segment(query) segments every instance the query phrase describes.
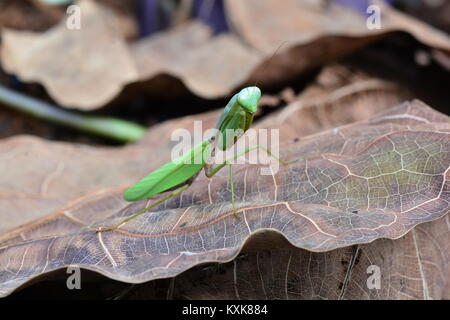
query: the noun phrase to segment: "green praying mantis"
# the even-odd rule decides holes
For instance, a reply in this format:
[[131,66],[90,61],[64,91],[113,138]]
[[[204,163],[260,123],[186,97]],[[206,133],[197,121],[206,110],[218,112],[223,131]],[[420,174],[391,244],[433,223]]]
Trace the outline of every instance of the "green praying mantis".
[[167,163],[154,171],[132,186],[124,192],[124,199],[131,202],[143,200],[158,194],[171,191],[171,193],[147,207],[133,214],[111,227],[98,229],[98,231],[114,230],[129,221],[183,192],[191,185],[203,168],[208,179],[214,175],[221,169],[229,163],[229,175],[232,207],[235,211],[234,191],[231,164],[230,162],[253,150],[258,149],[262,150],[282,164],[287,164],[276,157],[267,149],[258,145],[247,148],[233,157],[219,164],[209,164],[210,160],[215,154],[215,148],[224,151],[230,149],[243,134],[251,127],[261,95],[260,88],[254,86],[243,89],[232,97],[224,109],[216,125],[216,134],[195,146],[189,151],[172,161]]

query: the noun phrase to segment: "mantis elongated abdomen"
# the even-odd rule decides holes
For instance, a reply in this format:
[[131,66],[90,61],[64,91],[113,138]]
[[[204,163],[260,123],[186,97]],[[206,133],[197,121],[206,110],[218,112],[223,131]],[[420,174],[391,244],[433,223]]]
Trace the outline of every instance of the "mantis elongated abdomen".
[[209,141],[204,141],[193,148],[185,154],[164,165],[151,173],[124,192],[124,199],[128,201],[137,201],[145,199],[162,192],[169,191],[184,184],[189,181],[192,177],[196,176],[205,165],[205,162],[209,157],[211,153],[211,145]]

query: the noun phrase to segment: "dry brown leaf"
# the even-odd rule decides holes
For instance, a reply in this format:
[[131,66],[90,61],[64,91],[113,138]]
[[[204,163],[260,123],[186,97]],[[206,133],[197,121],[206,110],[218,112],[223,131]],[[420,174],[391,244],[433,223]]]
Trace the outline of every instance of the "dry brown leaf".
[[[289,41],[288,47],[309,43],[326,36],[359,37],[365,37],[395,31],[404,31],[410,33],[423,43],[435,48],[450,51],[450,40],[447,34],[396,10],[380,1],[374,2],[381,8],[381,29],[368,29],[366,22],[366,18],[357,12],[337,4],[328,4],[324,1],[288,0],[281,5],[277,0],[251,0],[246,2],[226,1],[226,7],[231,21],[238,32],[250,43],[256,48],[267,54],[271,53],[282,41]],[[334,39],[334,47],[344,47],[343,39]],[[315,48],[317,54],[321,48]]]
[[260,60],[260,55],[242,44],[238,38],[230,34],[226,34],[211,38],[211,30],[206,26],[195,22],[140,41],[132,45],[130,49],[139,70],[139,77],[141,81],[149,80],[161,74],[168,74],[180,79],[193,92],[202,97],[211,98],[223,97],[247,80],[248,75]]
[[64,12],[60,7],[50,6],[36,6],[27,1],[4,0],[0,2],[0,29],[5,28],[10,28],[24,30],[29,30],[40,31],[45,30],[54,25],[64,16]]
[[61,197],[51,197],[35,194],[16,193],[0,192],[0,219],[1,223],[0,228],[0,233],[5,232],[25,223],[47,216],[66,203],[65,199]]
[[413,95],[403,88],[387,81],[370,76],[360,71],[341,65],[330,65],[322,70],[313,84],[308,87],[290,104],[270,117],[261,121],[258,125],[262,127],[284,127],[280,133],[282,139],[288,140],[316,133],[352,122],[369,119],[376,114],[401,102],[413,98]]
[[[230,33],[212,37],[209,28],[196,22],[137,41],[129,46],[125,44],[120,32],[114,31],[114,15],[97,6],[86,1],[81,2],[85,27],[79,31],[67,30],[64,21],[46,33],[38,35],[33,33],[6,30],[2,56],[4,68],[26,81],[36,81],[42,83],[57,102],[63,106],[89,110],[101,107],[115,98],[127,84],[146,82],[146,90],[153,92],[163,92],[168,90],[168,81],[161,81],[160,75],[171,75],[169,82],[181,82],[194,93],[204,98],[219,98],[229,95],[237,88],[243,85],[257,83],[263,87],[290,80],[309,70],[349,54],[376,40],[398,31],[408,32],[427,45],[445,52],[450,52],[450,41],[447,35],[412,18],[387,7],[382,8],[382,29],[369,30],[363,17],[347,8],[334,5],[325,6],[322,1],[312,1],[290,0],[280,6],[278,1],[269,0],[253,1],[226,1],[227,13],[234,28],[241,38]],[[289,41],[268,64],[270,57],[278,46],[286,40]]]
[[[339,5],[325,5],[325,1],[288,0],[282,4],[274,0],[253,0],[244,2],[230,1],[225,1],[228,16],[234,28],[254,47],[266,54],[271,54],[277,46],[284,41],[288,41],[287,46],[289,47],[301,44],[307,44],[322,36],[335,35],[356,36],[366,36],[368,32],[364,18],[355,12]],[[336,41],[335,46],[343,46]],[[320,48],[316,48],[317,54]]]
[[95,106],[101,106],[107,103],[121,91],[124,85],[137,79],[137,71],[126,44],[116,27],[116,20],[110,11],[89,0],[83,0],[79,3],[81,11],[81,30],[67,28],[65,18],[56,26],[41,34],[3,29],[2,38],[1,58],[3,67],[7,72],[15,74],[24,81],[43,83],[51,96],[60,104],[66,107],[88,110]]
[[212,38],[212,32],[210,28],[203,24],[195,22],[166,32],[163,32],[136,42],[130,47],[133,58],[136,62],[139,78],[143,79],[147,79],[171,69],[175,72],[183,62],[187,52],[193,50],[197,47],[204,45]]
[[419,41],[426,45],[435,49],[439,49],[450,53],[450,39],[448,34],[421,21],[413,17],[396,10],[395,9],[379,0],[371,0],[380,7],[382,14],[382,21],[383,29],[394,31],[404,31],[409,33]]
[[[441,219],[417,226],[414,230],[403,237],[395,240],[381,239],[369,244],[343,248],[324,253],[317,253],[293,247],[285,239],[274,233],[267,232],[256,235],[233,261],[225,264],[211,264],[194,268],[168,280],[156,280],[134,287],[123,299],[252,299],[325,299],[329,300],[342,299],[350,300],[361,299],[448,299],[448,277],[450,261],[450,255],[446,254],[450,249],[449,215]],[[367,282],[372,275],[374,266],[379,267],[381,279],[379,289],[369,289]]]
[[261,77],[261,85],[267,85],[274,82],[294,77],[308,70],[336,60],[396,31],[403,31],[411,34],[426,45],[450,52],[450,38],[446,34],[423,23],[412,17],[408,16],[380,3],[382,20],[381,29],[369,29],[366,24],[366,18],[355,11],[345,7],[325,1],[287,0],[281,5],[279,1],[273,0],[263,0],[237,1],[227,0],[225,4],[230,22],[242,38],[268,57],[284,42],[287,41],[271,63],[273,67],[254,71],[249,82]]
[[[281,168],[278,173],[267,176],[259,175],[260,166],[244,165],[235,170],[235,190],[239,219],[233,217],[226,175],[223,171],[211,180],[200,176],[186,192],[154,210],[135,219],[112,232],[96,233],[92,227],[109,225],[145,206],[147,200],[128,205],[122,198],[123,188],[96,192],[70,204],[42,220],[4,234],[0,239],[0,260],[5,267],[0,272],[0,292],[4,295],[39,275],[70,265],[77,265],[103,274],[114,279],[129,282],[141,282],[174,276],[201,263],[230,261],[238,254],[246,241],[253,235],[266,229],[280,233],[295,246],[317,253],[370,242],[382,238],[398,239],[419,224],[432,221],[445,216],[449,209],[450,191],[448,182],[450,162],[449,121],[447,117],[416,101],[398,106],[370,119],[305,137],[296,142],[282,141],[283,158],[300,160],[295,163]],[[446,252],[441,253],[448,268]]]

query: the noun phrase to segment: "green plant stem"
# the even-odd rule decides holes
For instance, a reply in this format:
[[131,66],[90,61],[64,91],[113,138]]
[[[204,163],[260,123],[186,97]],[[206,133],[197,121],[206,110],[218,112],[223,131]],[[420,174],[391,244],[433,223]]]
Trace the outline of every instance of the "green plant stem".
[[108,117],[101,117],[87,116],[67,111],[45,102],[35,99],[0,86],[0,103],[15,110],[17,110],[35,117],[63,125],[83,131],[123,142],[130,142],[135,141],[142,137],[145,133],[145,128],[137,124],[119,119]]

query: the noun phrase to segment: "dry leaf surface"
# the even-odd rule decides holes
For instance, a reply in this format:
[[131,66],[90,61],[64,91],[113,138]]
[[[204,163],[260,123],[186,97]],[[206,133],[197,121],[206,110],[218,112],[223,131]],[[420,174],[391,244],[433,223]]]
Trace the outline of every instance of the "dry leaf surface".
[[[381,238],[398,239],[419,224],[436,220],[445,216],[449,208],[450,191],[449,187],[450,147],[448,118],[416,100],[388,110],[366,121],[358,122],[305,137],[295,142],[283,140],[280,147],[285,159],[298,159],[295,163],[281,167],[277,173],[265,176],[258,173],[262,166],[243,165],[235,170],[235,187],[238,219],[233,215],[225,172],[211,179],[201,177],[182,195],[129,222],[113,232],[97,233],[92,228],[99,225],[111,225],[121,217],[128,215],[145,206],[147,201],[128,204],[121,198],[122,188],[99,191],[73,202],[42,220],[4,234],[0,239],[0,258],[3,268],[0,272],[0,289],[3,296],[39,275],[70,265],[76,265],[96,271],[114,279],[130,282],[143,282],[154,279],[172,277],[201,263],[229,261],[236,257],[247,240],[256,234],[269,230],[282,234],[293,246],[313,252],[322,252],[368,243]],[[440,253],[446,262],[448,258],[445,251]]]
[[[366,17],[355,11],[343,6],[325,1],[313,1],[291,0],[285,1],[282,6],[277,0],[253,0],[241,2],[227,0],[226,5],[231,22],[240,35],[256,48],[265,53],[271,53],[280,43],[280,39],[291,42],[292,46],[310,43],[323,37],[337,37],[333,41],[334,47],[338,47],[342,50],[346,50],[344,45],[339,43],[346,40],[336,36],[352,38],[362,38],[386,33],[394,31],[404,31],[410,33],[423,43],[435,48],[450,51],[450,40],[447,34],[396,10],[380,1],[375,2],[381,9],[381,28],[368,28]],[[320,48],[315,49],[318,54]],[[271,12],[279,14],[267,14]],[[326,54],[331,54],[328,50]]]
[[[450,221],[448,215],[441,219],[420,225],[401,238],[396,240],[380,239],[368,244],[352,246],[323,253],[313,252],[293,247],[284,239],[274,233],[266,232],[254,237],[233,261],[223,264],[210,264],[191,269],[174,278],[154,281],[133,287],[124,299],[235,299],[325,299],[330,300],[343,299],[347,300],[364,299],[376,300],[411,299],[448,299],[450,286],[449,280],[450,264],[449,248],[450,240]],[[379,268],[380,282],[377,288],[367,286],[375,284],[370,279],[374,274],[374,268]]]

